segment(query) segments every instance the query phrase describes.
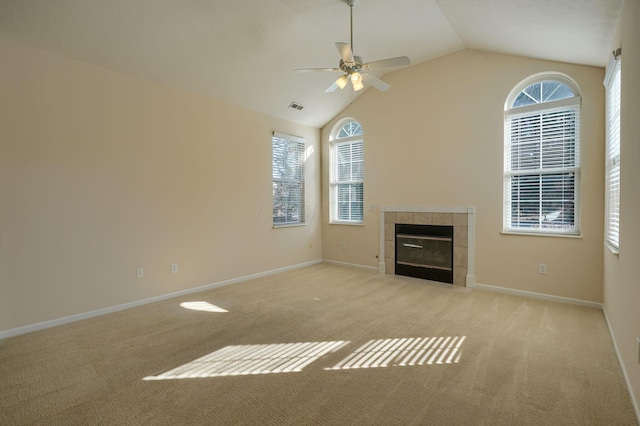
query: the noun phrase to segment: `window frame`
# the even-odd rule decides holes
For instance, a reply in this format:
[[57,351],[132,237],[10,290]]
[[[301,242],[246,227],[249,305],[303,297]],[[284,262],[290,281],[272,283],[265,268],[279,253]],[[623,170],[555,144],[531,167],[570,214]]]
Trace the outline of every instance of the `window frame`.
[[621,158],[620,147],[621,68],[620,49],[612,55],[607,67],[604,81],[605,91],[605,112],[606,116],[605,127],[606,140],[605,159],[605,244],[613,254],[618,254],[620,241],[620,187],[621,169],[620,162]]
[[[511,234],[540,236],[581,237],[580,214],[581,124],[581,95],[577,84],[569,77],[563,74],[546,72],[533,75],[525,79],[513,88],[506,100],[504,111],[504,143],[503,186],[503,234]],[[542,133],[545,125],[551,126],[553,114],[561,114],[566,111],[574,116],[573,135],[573,145],[566,143],[566,139],[561,142],[563,151],[568,148],[574,154],[574,163],[568,166],[564,164],[557,167],[550,167],[543,164],[536,168],[515,167],[511,164],[512,142],[512,120],[538,119],[543,121],[539,124]],[[545,184],[543,179],[546,174],[552,182],[559,182],[564,190],[564,185],[573,185],[573,221],[571,229],[562,229],[561,225],[545,226],[543,221],[546,215],[541,212],[545,201],[558,202],[552,198],[544,198]],[[539,211],[537,223],[523,226],[512,222],[512,202],[513,178],[517,177],[528,176],[533,180],[537,177],[540,183],[534,188],[540,195],[537,206]],[[515,100],[524,90],[533,85],[546,81],[558,82],[572,90],[573,96],[549,101],[543,101],[527,105],[514,107]],[[541,133],[539,143],[541,156],[545,151],[541,144],[548,139]],[[522,145],[524,141],[518,138],[517,142]],[[527,183],[520,183],[526,188]],[[554,195],[551,191],[548,195]],[[563,155],[562,160],[566,161]]]
[[[306,182],[305,173],[305,156],[306,144],[303,138],[273,131],[272,137],[272,228],[279,228],[305,225]],[[298,220],[286,220],[282,222],[277,222],[276,219],[276,211],[279,205],[293,202],[295,203],[294,211],[297,210],[298,216]],[[287,159],[278,159],[276,156],[276,141],[285,141],[287,148],[287,152],[293,152],[293,163],[288,163]],[[298,195],[293,197],[293,199],[285,197],[279,198],[276,193],[277,187],[282,186],[298,187]],[[287,172],[290,176],[288,177],[276,176],[276,160],[285,161],[287,164],[282,165],[287,168],[291,167],[295,169],[291,172]]]
[[[354,225],[364,225],[364,131],[361,124],[356,120],[352,118],[347,118],[338,122],[334,127],[330,140],[329,188],[329,224]],[[340,180],[338,170],[340,166],[338,158],[338,149],[346,146],[350,147],[352,155],[354,149],[361,151],[362,174],[362,178],[358,179]],[[360,204],[361,217],[354,219],[339,218],[339,201],[338,199],[340,187],[351,187],[356,186],[355,190],[358,191],[357,185],[361,194],[361,200],[349,201],[350,206],[355,203]],[[339,137],[340,133],[344,128],[353,123],[358,124],[360,133],[344,137]]]

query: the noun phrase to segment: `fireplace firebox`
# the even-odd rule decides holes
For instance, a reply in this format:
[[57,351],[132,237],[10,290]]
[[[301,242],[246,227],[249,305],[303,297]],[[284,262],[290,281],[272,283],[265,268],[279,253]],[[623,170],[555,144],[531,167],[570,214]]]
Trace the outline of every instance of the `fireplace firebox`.
[[453,226],[403,224],[395,224],[395,274],[454,284],[453,245]]

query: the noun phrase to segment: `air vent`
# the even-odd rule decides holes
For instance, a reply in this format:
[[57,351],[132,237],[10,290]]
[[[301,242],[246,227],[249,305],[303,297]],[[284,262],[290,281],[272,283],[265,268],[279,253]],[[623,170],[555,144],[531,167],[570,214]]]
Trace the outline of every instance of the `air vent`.
[[304,106],[296,102],[292,102],[289,106],[289,108],[295,109],[297,110],[301,110],[305,107]]

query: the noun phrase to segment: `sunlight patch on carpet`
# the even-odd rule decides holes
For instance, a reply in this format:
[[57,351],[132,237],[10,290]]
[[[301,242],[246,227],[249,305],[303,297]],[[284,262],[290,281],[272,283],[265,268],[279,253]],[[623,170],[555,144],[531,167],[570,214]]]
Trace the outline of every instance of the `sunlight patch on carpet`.
[[224,313],[229,312],[224,309],[205,301],[193,301],[191,302],[184,302],[180,303],[180,306],[186,309],[199,311]]
[[199,378],[277,373],[298,372],[308,365],[326,354],[337,350],[350,342],[343,341],[331,341],[327,342],[314,342],[279,344],[241,345],[228,346],[157,376],[148,376],[142,380],[157,380]]
[[461,346],[467,336],[444,337],[402,338],[370,340],[336,365],[325,370],[333,370],[388,367],[393,366],[403,366],[458,363],[462,353]]

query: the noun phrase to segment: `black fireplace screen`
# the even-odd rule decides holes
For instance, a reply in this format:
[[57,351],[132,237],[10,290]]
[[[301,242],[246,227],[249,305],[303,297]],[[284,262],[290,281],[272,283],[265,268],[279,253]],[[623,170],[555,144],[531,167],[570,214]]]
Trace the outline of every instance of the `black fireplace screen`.
[[453,283],[453,226],[420,225],[396,224],[396,237],[395,268],[396,274],[421,278],[448,283]]

